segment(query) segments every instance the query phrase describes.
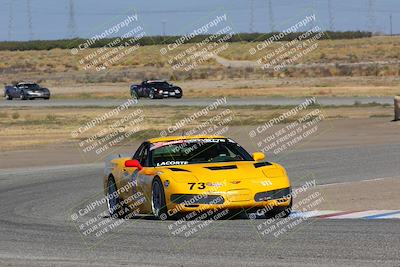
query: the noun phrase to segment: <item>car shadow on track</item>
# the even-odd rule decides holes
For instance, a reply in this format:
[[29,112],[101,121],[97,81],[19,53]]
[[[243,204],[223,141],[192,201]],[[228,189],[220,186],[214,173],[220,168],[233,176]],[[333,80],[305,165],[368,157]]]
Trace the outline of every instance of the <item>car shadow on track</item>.
[[[243,212],[235,214],[230,214],[217,219],[223,221],[228,220],[252,220],[267,219],[274,218],[274,215],[263,215],[261,216],[254,213],[248,213]],[[112,219],[131,220],[139,220],[160,221],[176,221],[185,218],[185,216],[183,215],[177,216],[167,217],[167,219],[162,220],[158,218],[153,215],[149,215],[145,214],[147,215],[137,215],[129,216],[129,218],[114,218]],[[210,220],[210,218],[197,218],[197,219],[203,221]],[[103,219],[108,219],[112,217],[109,215],[107,216],[103,216]],[[191,220],[189,219],[183,219],[186,220]],[[194,217],[193,220],[196,219]]]

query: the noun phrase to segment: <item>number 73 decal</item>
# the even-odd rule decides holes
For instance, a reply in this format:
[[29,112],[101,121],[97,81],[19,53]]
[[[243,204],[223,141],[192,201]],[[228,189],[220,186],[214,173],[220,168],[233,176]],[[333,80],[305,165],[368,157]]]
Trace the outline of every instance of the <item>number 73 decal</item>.
[[193,190],[194,186],[197,184],[197,189],[205,189],[206,187],[205,183],[189,183],[187,184],[190,185],[190,190]]

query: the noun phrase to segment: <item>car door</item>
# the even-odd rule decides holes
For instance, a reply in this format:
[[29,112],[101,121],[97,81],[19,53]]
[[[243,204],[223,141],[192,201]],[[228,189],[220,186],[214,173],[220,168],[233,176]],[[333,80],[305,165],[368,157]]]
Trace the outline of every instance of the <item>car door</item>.
[[[138,156],[137,160],[139,161],[143,168],[147,168],[148,166],[148,160],[149,148],[149,144],[147,143],[146,142],[143,146],[143,147]],[[147,184],[147,175],[146,175],[142,172],[141,171],[138,175],[137,179],[137,183],[143,192],[144,194],[147,190],[146,188]]]
[[143,96],[148,97],[149,95],[150,88],[148,83],[144,83],[143,86]]
[[144,84],[143,82],[139,85],[138,86],[138,94],[141,98],[142,97],[146,96],[144,90]]
[[19,97],[19,90],[20,90],[18,86],[14,86],[11,90],[10,92],[12,97],[17,98]]
[[[138,182],[137,179],[139,172],[140,171],[136,168],[132,168],[122,167],[118,172],[114,172],[114,176],[118,177],[117,182],[117,186],[119,189],[123,187],[129,189],[127,190],[123,190],[120,192],[120,196],[124,199],[128,199],[129,198],[140,190],[137,185]],[[142,155],[145,144],[146,143],[142,143],[136,151],[132,158],[133,159],[139,159]]]
[[150,145],[149,143],[145,143],[142,149],[138,154],[137,159],[142,165],[143,169],[137,173],[136,179],[137,183],[137,190],[143,194],[142,196],[144,201],[140,207],[142,213],[151,213],[151,190],[154,174],[151,170],[155,168],[149,166]]

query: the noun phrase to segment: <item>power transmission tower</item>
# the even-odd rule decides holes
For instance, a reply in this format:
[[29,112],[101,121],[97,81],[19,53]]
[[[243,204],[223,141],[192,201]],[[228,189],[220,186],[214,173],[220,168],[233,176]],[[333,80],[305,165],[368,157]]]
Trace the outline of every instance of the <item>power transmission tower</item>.
[[270,30],[271,32],[275,32],[276,31],[275,28],[274,17],[272,4],[272,0],[268,0],[269,17]]
[[250,18],[249,29],[250,33],[253,33],[254,31],[254,0],[250,0],[250,6],[251,4],[250,13]]
[[166,21],[164,20],[160,23],[162,23],[162,36],[165,37],[166,35]]
[[[317,12],[316,11],[316,5],[315,0],[312,0],[311,5],[311,7],[314,15],[315,13],[315,16]],[[310,24],[310,29],[314,28],[316,25],[315,20],[312,20]]]
[[332,31],[334,30],[334,17],[332,7],[332,1],[330,0],[328,0],[328,5],[329,21],[329,30]]
[[34,36],[33,31],[32,22],[31,5],[31,0],[27,0],[27,8],[28,22],[29,38],[31,40],[33,40]]
[[74,38],[77,37],[76,25],[75,20],[75,15],[74,4],[73,0],[69,0],[69,18],[68,29],[68,33],[70,38]]
[[8,40],[10,41],[13,35],[13,25],[14,21],[13,16],[14,16],[13,7],[13,3],[14,1],[12,0],[10,1],[9,2],[9,17],[8,34]]
[[368,0],[368,30],[373,33],[374,33],[376,29],[375,26],[376,21],[375,16],[375,0]]

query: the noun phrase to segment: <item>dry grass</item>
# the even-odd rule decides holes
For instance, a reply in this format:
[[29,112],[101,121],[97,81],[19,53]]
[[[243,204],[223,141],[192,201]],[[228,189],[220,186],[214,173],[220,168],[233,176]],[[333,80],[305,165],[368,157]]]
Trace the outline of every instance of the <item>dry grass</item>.
[[[160,45],[142,47],[137,51],[122,60],[117,62],[105,71],[100,72],[92,71],[84,71],[78,62],[79,58],[71,55],[69,50],[54,49],[49,51],[0,51],[0,83],[8,84],[18,80],[34,80],[51,89],[54,98],[98,98],[109,99],[129,97],[129,85],[134,82],[139,82],[144,79],[159,78],[171,80],[183,88],[185,97],[217,97],[222,96],[235,97],[280,96],[299,97],[312,95],[319,96],[392,96],[400,93],[400,81],[397,77],[400,73],[399,63],[348,66],[349,65],[324,65],[316,67],[293,68],[283,72],[267,72],[252,68],[230,68],[222,66],[213,60],[206,61],[198,68],[192,71],[174,71],[168,66],[167,57],[159,56]],[[399,60],[400,47],[400,37],[374,37],[370,38],[347,40],[326,40],[320,41],[318,49],[300,59],[299,63],[349,63],[369,61],[376,62]],[[228,49],[222,52],[221,56],[234,60],[254,60],[259,54],[252,56],[248,53],[248,49],[257,43],[230,43]],[[176,54],[192,44],[182,46],[172,53]],[[94,51],[90,49],[86,53]]]
[[[300,59],[299,63],[321,63],[352,62],[371,61],[400,60],[400,37],[386,37],[381,36],[369,38],[344,40],[320,40],[318,43],[318,49],[311,53]],[[232,43],[229,49],[221,53],[222,57],[233,60],[256,60],[261,55],[259,54],[250,55],[248,52],[250,48],[255,46],[258,43]],[[275,43],[270,46],[270,50],[276,49],[284,43]]]
[[[301,78],[267,79],[243,79],[217,80],[205,80],[183,81],[175,83],[183,88],[185,98],[189,98],[220,97],[220,96],[233,97],[283,96],[288,97],[321,96],[387,96],[400,95],[400,80],[395,78],[381,77],[337,77],[333,78]],[[118,98],[123,99],[130,97],[129,90],[130,83],[124,83],[80,84],[50,87],[55,98],[72,98],[87,99],[91,98],[112,99]]]
[[[31,148],[46,145],[62,144],[80,141],[85,139],[116,122],[128,113],[120,114],[95,127],[88,132],[74,138],[71,137],[71,133],[91,120],[96,117],[110,110],[105,108],[29,108],[23,109],[7,108],[3,108],[0,114],[7,114],[4,116],[0,116],[0,137],[2,141],[0,147],[1,151]],[[143,140],[142,139],[159,135],[161,130],[164,130],[189,115],[198,111],[197,107],[171,107],[163,106],[151,107],[147,106],[142,108],[146,119],[140,125],[140,131],[130,138]],[[284,107],[274,108],[266,106],[242,106],[238,107],[230,107],[233,114],[233,120],[228,125],[234,126],[249,125],[260,125],[277,115],[287,111],[289,107]],[[359,118],[390,117],[393,113],[392,107],[388,107],[376,105],[362,107],[339,107],[323,108],[322,111],[326,119]],[[220,113],[222,110],[210,112],[206,117],[203,117],[185,126],[185,130],[191,129],[215,115]],[[19,118],[10,118],[13,113],[19,113]],[[125,131],[128,129],[125,124],[120,130]]]
[[[323,40],[319,41],[319,49],[302,57],[298,63],[325,63],[348,62],[373,61],[400,60],[400,37],[380,37],[344,40]],[[83,56],[73,56],[68,49],[54,49],[49,51],[0,51],[0,71],[38,72],[50,73],[80,70],[83,68],[78,61]],[[166,56],[160,56],[160,49],[164,46],[158,45],[150,45],[141,47],[128,56],[112,65],[111,69],[119,69],[129,67],[141,67],[146,66],[163,67],[168,65],[168,57]],[[254,47],[257,43],[249,43],[229,43],[229,47],[220,54],[222,57],[233,60],[256,60],[260,55],[258,54],[250,55],[249,51],[250,47]],[[195,44],[185,44],[167,54],[171,56],[175,56]],[[214,60],[204,61],[203,64],[208,66],[217,64]],[[271,49],[281,46],[284,42],[278,42],[271,45]],[[88,54],[92,53],[96,49],[88,49],[84,52]]]
[[[69,50],[55,49],[48,51],[0,51],[0,83],[9,83],[13,81],[24,79],[42,82],[51,87],[63,85],[68,86],[79,84],[97,85],[108,83],[129,83],[136,80],[159,78],[182,81],[191,80],[222,80],[227,81],[238,78],[243,79],[269,79],[273,77],[291,77],[302,78],[306,77],[377,76],[394,77],[399,74],[398,62],[400,58],[400,37],[375,37],[362,39],[344,40],[320,40],[318,49],[299,59],[296,63],[306,64],[300,68],[290,68],[285,71],[267,71],[246,67],[234,69],[222,66],[213,59],[200,63],[199,67],[191,71],[173,70],[169,64],[167,56],[160,56],[161,45],[146,46],[142,47],[120,60],[115,62],[105,71],[85,71],[79,61],[83,56],[73,56]],[[248,51],[250,47],[257,43],[229,43],[229,47],[219,55],[230,60],[255,60],[262,55],[262,51],[251,56]],[[186,44],[169,53],[168,57],[176,55],[194,44]],[[345,65],[359,62],[375,62],[378,64],[362,65]],[[323,64],[314,67],[307,65],[311,63]],[[93,53],[94,49],[88,49],[85,54]],[[276,43],[271,46],[276,47],[284,43]],[[381,64],[388,61],[394,61],[394,63]]]

